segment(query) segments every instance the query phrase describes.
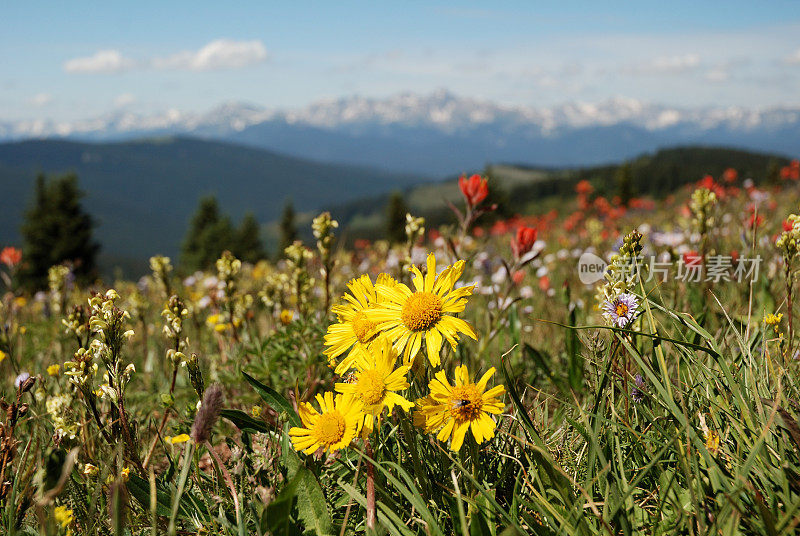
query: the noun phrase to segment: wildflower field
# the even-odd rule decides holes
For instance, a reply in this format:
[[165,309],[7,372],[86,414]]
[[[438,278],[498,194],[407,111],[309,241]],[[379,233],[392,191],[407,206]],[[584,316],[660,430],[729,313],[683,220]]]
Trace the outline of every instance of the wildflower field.
[[152,274],[139,280],[77,285],[67,265],[50,268],[47,291],[30,294],[17,285],[17,272],[26,263],[26,252],[7,246],[0,255],[5,292],[1,306],[0,365],[4,371],[0,433],[0,534],[93,535],[300,535],[389,534],[396,535],[791,534],[800,526],[800,355],[794,319],[800,233],[800,164],[793,162],[774,183],[728,170],[719,177],[706,176],[662,199],[605,199],[585,180],[552,212],[489,220],[491,182],[479,176],[460,178],[461,204],[453,207],[453,223],[435,229],[407,214],[404,242],[359,242],[351,249],[337,243],[338,224],[325,212],[313,220],[314,242],[289,245],[282,261],[243,263],[226,251],[209,272],[183,273],[165,256],[150,259]]

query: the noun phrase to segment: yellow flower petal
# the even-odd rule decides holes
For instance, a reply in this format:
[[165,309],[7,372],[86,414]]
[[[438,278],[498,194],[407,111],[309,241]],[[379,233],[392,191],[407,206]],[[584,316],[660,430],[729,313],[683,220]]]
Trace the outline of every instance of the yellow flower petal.
[[186,442],[190,440],[191,439],[189,435],[184,433],[177,436],[171,437],[167,436],[166,440],[172,444],[177,444]]

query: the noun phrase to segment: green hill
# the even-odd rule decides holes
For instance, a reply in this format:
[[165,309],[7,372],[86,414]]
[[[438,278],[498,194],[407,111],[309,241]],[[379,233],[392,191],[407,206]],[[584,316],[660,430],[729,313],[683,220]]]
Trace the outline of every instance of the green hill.
[[281,155],[264,150],[223,143],[187,138],[164,138],[121,143],[94,144],[55,140],[40,140],[0,144],[0,185],[4,194],[0,197],[0,244],[17,243],[19,224],[30,197],[35,176],[40,171],[51,173],[75,172],[86,195],[85,206],[98,222],[97,235],[103,247],[103,259],[106,266],[145,260],[156,252],[175,256],[199,197],[212,193],[217,195],[222,209],[236,221],[247,211],[252,211],[260,222],[267,223],[277,218],[286,200],[290,197],[298,210],[309,211],[342,203],[354,198],[373,195],[420,182],[421,178],[353,166],[325,164]]
[[[638,196],[664,197],[682,186],[700,180],[706,173],[718,178],[729,166],[738,170],[740,178],[752,178],[756,184],[765,181],[770,173],[776,173],[779,167],[788,163],[786,157],[733,149],[712,147],[676,147],[642,155],[628,162],[631,166],[633,191]],[[615,174],[622,163],[585,168],[561,169],[538,168],[515,164],[503,164],[489,165],[482,173],[489,177],[492,193],[500,203],[506,217],[515,214],[540,213],[562,205],[562,199],[573,199],[575,184],[582,180],[590,181],[599,194],[612,198],[616,193]],[[424,216],[431,227],[452,221],[452,213],[444,201],[460,203],[460,195],[455,176],[446,181],[412,186],[402,192],[413,214]],[[386,205],[388,201],[388,193],[344,203],[331,211],[348,230],[348,237],[378,238],[383,236]]]
[[[374,239],[384,237],[384,214],[389,192],[401,189],[412,212],[426,217],[430,227],[453,220],[444,200],[458,202],[460,197],[455,176],[444,182],[423,182],[422,178],[351,166],[324,164],[237,145],[186,138],[164,138],[121,143],[94,144],[54,140],[42,140],[0,144],[0,245],[19,242],[18,230],[37,172],[58,173],[75,171],[86,194],[85,205],[98,223],[97,236],[103,247],[101,263],[107,274],[113,266],[122,266],[132,276],[147,269],[147,257],[157,253],[176,255],[199,197],[211,193],[217,194],[221,208],[237,222],[246,211],[253,211],[265,228],[267,241],[286,199],[291,198],[300,214],[297,222],[305,228],[309,215],[323,209],[332,210],[348,240],[358,237]],[[662,196],[709,173],[718,177],[726,167],[735,167],[742,177],[752,177],[757,183],[766,179],[768,172],[788,163],[784,157],[723,148],[683,147],[646,154],[631,161],[633,190],[638,195]],[[492,195],[504,210],[500,216],[541,212],[562,206],[562,199],[572,197],[575,183],[588,179],[601,194],[611,197],[616,193],[614,178],[618,165],[570,169],[545,169],[516,164],[489,165],[483,172],[490,177]]]

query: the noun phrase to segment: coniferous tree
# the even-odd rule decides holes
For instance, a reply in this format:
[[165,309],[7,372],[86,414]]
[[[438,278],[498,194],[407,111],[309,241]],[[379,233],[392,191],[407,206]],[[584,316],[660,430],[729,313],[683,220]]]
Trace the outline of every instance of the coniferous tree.
[[41,173],[36,180],[33,204],[27,210],[21,229],[23,240],[24,261],[20,271],[20,280],[23,285],[31,290],[46,288],[48,271],[51,266],[64,263],[70,264],[76,278],[82,283],[88,283],[96,277],[96,256],[100,246],[93,240],[94,222],[90,215],[85,212],[80,202],[83,193],[79,188],[77,175],[71,174],[49,180]]
[[297,232],[295,220],[295,211],[291,199],[285,204],[280,223],[280,237],[279,248],[277,254],[281,258],[284,254],[285,248],[292,244],[297,238]]
[[236,257],[245,262],[255,263],[262,259],[266,256],[264,250],[263,244],[260,238],[260,227],[253,213],[247,212],[235,233],[235,242],[231,249]]
[[624,207],[628,206],[633,196],[633,178],[632,167],[630,163],[625,163],[617,169],[616,176],[616,182],[620,204]]
[[191,270],[211,268],[223,251],[231,248],[233,240],[233,229],[229,218],[220,214],[219,207],[215,196],[207,196],[201,199],[197,210],[191,221],[190,226],[183,244],[182,261],[185,267]]
[[406,215],[409,211],[408,207],[406,204],[402,193],[396,191],[391,194],[386,211],[386,236],[390,243],[394,244],[404,242],[406,239],[405,229],[406,221]]
[[208,268],[213,267],[224,251],[233,249],[235,243],[236,233],[229,216],[222,214],[215,226],[211,227],[204,242],[207,255],[203,258],[203,267]]
[[182,250],[182,262],[188,269],[200,269],[202,266],[202,259],[204,255],[205,240],[209,230],[218,224],[220,219],[219,209],[216,197],[212,196],[207,196],[200,199],[198,208],[191,220],[184,242]]
[[772,186],[776,185],[780,183],[780,170],[781,164],[777,160],[771,159],[768,164],[766,176],[766,183]]

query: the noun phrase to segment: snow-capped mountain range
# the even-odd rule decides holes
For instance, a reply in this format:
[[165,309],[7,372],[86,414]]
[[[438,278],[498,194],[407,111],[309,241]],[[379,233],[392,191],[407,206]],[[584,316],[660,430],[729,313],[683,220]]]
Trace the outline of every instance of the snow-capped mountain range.
[[597,103],[572,103],[551,107],[508,106],[482,100],[458,97],[444,90],[425,95],[406,93],[383,99],[354,96],[321,101],[297,110],[272,110],[249,104],[227,103],[201,114],[171,110],[157,114],[118,112],[94,119],[74,122],[34,121],[0,122],[0,140],[57,137],[104,141],[154,135],[190,135],[244,143],[309,158],[359,164],[430,174],[445,174],[481,166],[488,162],[501,160],[550,166],[583,165],[626,158],[666,145],[688,144],[729,145],[788,154],[800,152],[800,108],[782,107],[754,109],[735,107],[679,108],[648,103],[626,98],[616,98]]

